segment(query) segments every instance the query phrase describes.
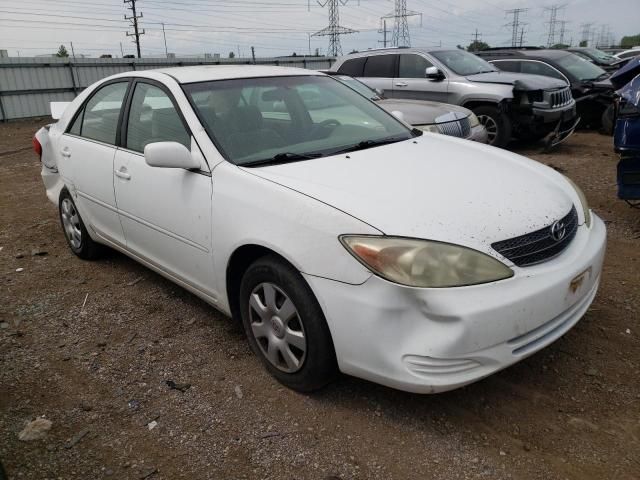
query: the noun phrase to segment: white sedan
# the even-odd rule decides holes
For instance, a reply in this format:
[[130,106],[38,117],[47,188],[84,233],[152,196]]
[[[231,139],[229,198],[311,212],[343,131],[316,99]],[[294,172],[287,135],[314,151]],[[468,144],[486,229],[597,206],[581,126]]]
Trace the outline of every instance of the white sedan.
[[[66,107],[58,122],[38,131],[33,146],[42,158],[42,174],[49,199],[58,206],[63,230],[71,250],[82,259],[95,259],[104,245],[117,249],[199,296],[224,313],[242,321],[251,346],[271,374],[293,390],[308,391],[325,386],[339,371],[403,390],[425,393],[449,390],[470,383],[517,362],[559,338],[579,321],[594,299],[601,276],[606,234],[604,223],[589,210],[585,197],[571,181],[541,164],[506,151],[452,137],[421,132],[412,128],[330,76],[306,70],[253,66],[175,68],[118,74],[92,85]],[[315,113],[330,110],[338,113],[332,119]]]

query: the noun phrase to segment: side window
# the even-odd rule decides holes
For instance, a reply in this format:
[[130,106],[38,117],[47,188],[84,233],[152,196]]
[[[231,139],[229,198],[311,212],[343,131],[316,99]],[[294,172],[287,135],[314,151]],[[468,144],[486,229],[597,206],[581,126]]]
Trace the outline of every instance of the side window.
[[502,61],[491,62],[494,66],[500,70],[511,72],[516,72],[516,73],[520,72],[520,62],[516,61],[506,60]]
[[394,67],[396,55],[374,55],[366,58],[367,60],[364,66],[364,77],[371,77],[394,78]]
[[81,126],[84,114],[84,107],[81,112],[79,112],[74,122],[68,132],[74,135],[80,136],[81,134]]
[[398,78],[425,78],[427,68],[433,66],[433,65],[422,56],[414,54],[401,54],[399,61],[399,67]]
[[356,77],[362,77],[365,63],[368,57],[361,57],[358,58],[347,60],[339,67],[338,71],[339,73]]
[[564,81],[565,79],[560,73],[553,68],[548,65],[544,63],[539,62],[523,61],[521,65],[521,69],[522,73],[526,73],[547,76],[559,79]]
[[164,141],[172,141],[180,143],[189,149],[191,148],[191,139],[173,103],[167,94],[161,89],[153,85],[141,82],[136,84],[130,108],[127,130],[126,148],[139,152],[143,152],[145,146],[149,143]]
[[[116,134],[120,112],[128,86],[128,81],[106,85],[99,90],[90,98],[81,114],[82,119],[79,134],[83,137],[114,145],[116,142]],[[71,129],[76,128],[76,121]]]

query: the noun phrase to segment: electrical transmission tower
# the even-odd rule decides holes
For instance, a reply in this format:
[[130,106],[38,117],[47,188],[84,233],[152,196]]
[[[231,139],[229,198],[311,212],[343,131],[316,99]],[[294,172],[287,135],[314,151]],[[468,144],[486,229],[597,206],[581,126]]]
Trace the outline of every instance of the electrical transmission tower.
[[329,36],[329,42],[328,55],[333,56],[338,56],[342,55],[342,49],[340,41],[340,35],[354,33],[357,31],[355,30],[340,26],[339,23],[339,4],[346,5],[349,0],[325,0],[324,4],[318,0],[317,2],[322,8],[328,5],[329,17],[329,25],[323,29],[311,35],[314,36]]
[[512,34],[511,47],[517,47],[519,38],[520,35],[520,43],[522,43],[523,32],[520,31],[520,27],[522,27],[527,24],[520,21],[520,15],[526,12],[529,9],[523,8],[515,8],[517,9],[506,10],[506,15],[513,15],[513,21],[506,25],[512,27]]
[[139,15],[137,15],[136,10],[136,0],[124,0],[124,3],[130,5],[126,7],[132,11],[132,15],[130,16],[124,15],[125,20],[130,20],[132,25],[134,29],[134,33],[127,32],[126,35],[135,37],[134,43],[136,43],[137,53],[137,57],[141,59],[140,36],[146,34],[144,29],[140,32],[138,25],[138,19],[143,17],[142,13]]
[[564,20],[560,20],[562,21],[559,21],[560,26],[560,30],[559,43],[563,45],[565,44],[565,36],[567,32],[566,28],[566,24],[570,22]]
[[581,42],[579,42],[584,44],[584,46],[589,46],[591,35],[591,29],[593,25],[593,23],[583,23],[580,25],[581,31]]
[[548,49],[554,45],[555,45],[556,27],[560,23],[557,18],[558,11],[563,9],[567,4],[558,4],[550,7],[545,7],[545,11],[549,11],[549,20],[548,24],[549,26],[547,44]]
[[394,24],[392,38],[392,46],[396,47],[403,46],[410,46],[411,44],[407,17],[414,16],[420,16],[422,24],[422,14],[414,11],[407,11],[407,0],[394,0],[394,12],[384,16],[382,19],[393,18],[394,20]]

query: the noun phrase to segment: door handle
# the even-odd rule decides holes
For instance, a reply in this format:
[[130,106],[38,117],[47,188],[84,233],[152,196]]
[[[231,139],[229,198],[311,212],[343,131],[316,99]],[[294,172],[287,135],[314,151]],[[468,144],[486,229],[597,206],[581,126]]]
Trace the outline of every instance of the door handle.
[[395,86],[401,87],[405,87],[408,86],[408,83],[404,82],[399,82],[395,83]]
[[122,169],[116,170],[114,171],[115,175],[125,180],[130,180],[131,176],[127,171],[125,167],[120,168]]
[[61,150],[60,153],[63,157],[67,158],[71,157],[71,153],[68,148],[65,148]]

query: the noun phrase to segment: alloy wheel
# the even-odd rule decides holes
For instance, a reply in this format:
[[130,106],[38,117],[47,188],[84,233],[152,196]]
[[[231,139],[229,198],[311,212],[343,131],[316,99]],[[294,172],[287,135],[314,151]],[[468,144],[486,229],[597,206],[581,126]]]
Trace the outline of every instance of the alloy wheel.
[[69,242],[74,249],[79,249],[82,242],[82,235],[79,215],[73,202],[68,198],[63,198],[61,205],[61,217],[65,234]]
[[498,126],[496,121],[491,117],[487,115],[478,115],[477,117],[479,121],[485,128],[487,132],[488,136],[488,140],[489,144],[493,144],[498,134]]
[[256,286],[251,293],[249,300],[249,316],[252,333],[259,347],[267,360],[276,368],[286,373],[294,373],[301,369],[306,357],[307,345],[305,333],[302,321],[293,302],[284,291],[272,283],[264,282]]

